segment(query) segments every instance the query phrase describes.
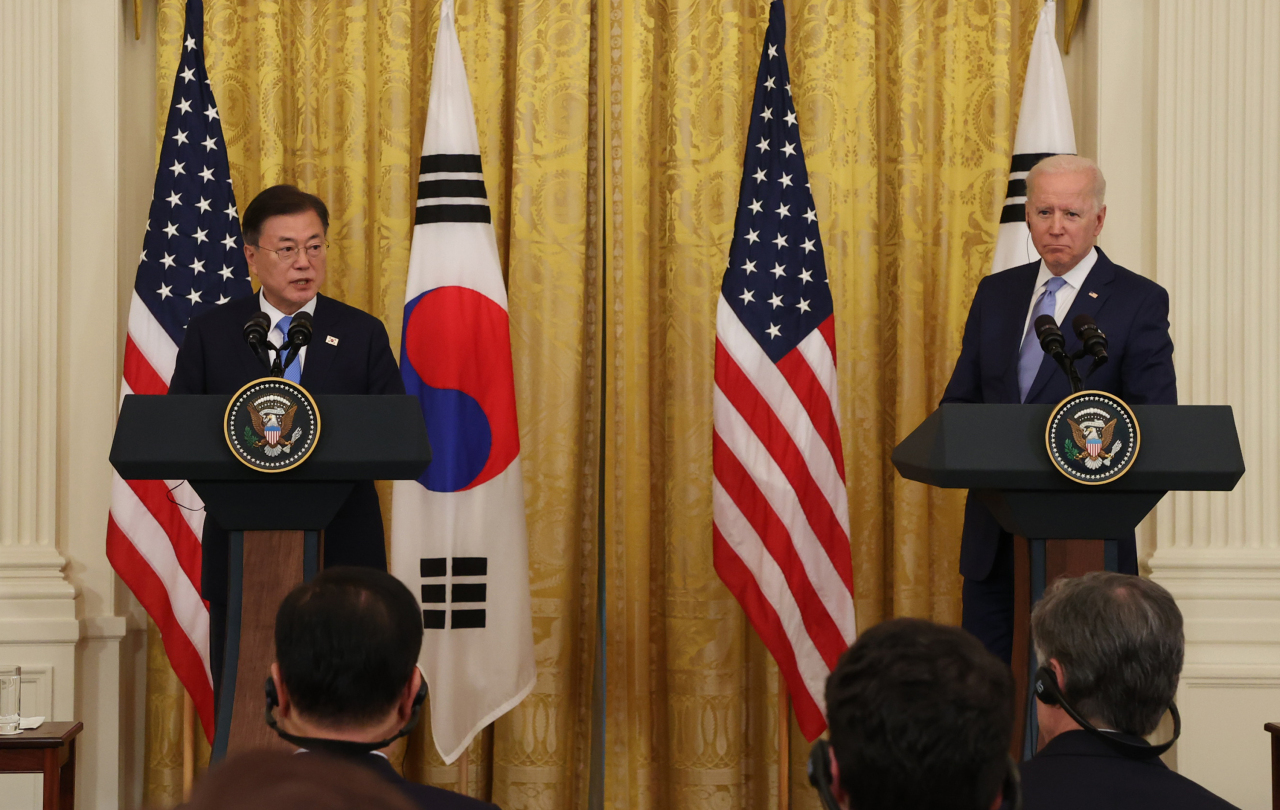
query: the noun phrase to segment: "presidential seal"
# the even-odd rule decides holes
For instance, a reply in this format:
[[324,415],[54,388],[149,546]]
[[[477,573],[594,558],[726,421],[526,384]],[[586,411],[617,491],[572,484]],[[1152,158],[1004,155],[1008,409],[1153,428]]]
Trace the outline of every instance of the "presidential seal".
[[312,397],[299,385],[282,378],[269,377],[256,380],[243,387],[229,403],[224,419],[224,430],[227,443],[238,459],[251,468],[264,472],[283,472],[300,464],[310,455],[319,437],[321,425],[319,413]]
[[1067,477],[1084,484],[1095,485],[1115,480],[1129,470],[1138,453],[1140,441],[1139,426],[1130,407],[1116,396],[1100,391],[1082,391],[1063,400],[1052,412],[1046,428],[1046,444],[1052,463]]

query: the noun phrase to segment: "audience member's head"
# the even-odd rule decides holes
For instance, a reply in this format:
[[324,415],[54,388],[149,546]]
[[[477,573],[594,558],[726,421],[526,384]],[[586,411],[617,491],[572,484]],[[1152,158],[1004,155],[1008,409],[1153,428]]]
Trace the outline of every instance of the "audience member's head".
[[418,603],[407,587],[388,573],[367,568],[337,567],[325,570],[309,583],[296,587],[281,603],[275,622],[276,663],[271,668],[279,700],[277,717],[281,725],[297,735],[366,742],[384,739],[396,733],[409,719],[413,699],[421,683],[421,673],[416,669],[423,633]]
[[999,804],[1007,771],[1014,707],[1012,678],[1008,668],[984,649],[980,642],[963,630],[914,619],[895,619],[866,630],[843,656],[827,681],[825,693],[831,745],[833,795],[842,806],[859,810],[985,810]]
[[185,810],[415,810],[415,806],[401,791],[371,770],[354,763],[321,755],[301,756],[275,751],[240,752],[212,768],[197,784]]
[[[1060,692],[1075,710],[1097,727],[1139,736],[1151,734],[1173,701],[1183,661],[1184,641],[1182,616],[1170,593],[1155,582],[1136,576],[1105,572],[1095,572],[1076,578],[1064,578],[1054,583],[1032,612],[1031,629],[1039,661],[1056,675]],[[1076,726],[1058,708],[1039,703],[1040,723],[1047,739]]]

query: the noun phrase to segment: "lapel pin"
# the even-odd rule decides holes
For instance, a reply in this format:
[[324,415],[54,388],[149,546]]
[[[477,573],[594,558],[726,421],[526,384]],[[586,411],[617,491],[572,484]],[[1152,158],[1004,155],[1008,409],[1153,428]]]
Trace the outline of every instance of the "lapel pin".
[[1098,296],[1099,295],[1095,292],[1090,292],[1089,295],[1091,298],[1095,298],[1095,300]]
[[326,337],[326,343],[333,346],[337,346],[340,340],[334,336],[330,335]]

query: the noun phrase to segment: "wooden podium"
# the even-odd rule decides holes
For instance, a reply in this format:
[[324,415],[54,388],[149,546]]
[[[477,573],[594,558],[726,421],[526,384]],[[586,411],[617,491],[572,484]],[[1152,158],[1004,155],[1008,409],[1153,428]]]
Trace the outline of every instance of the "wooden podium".
[[223,435],[223,420],[230,396],[127,396],[123,400],[109,461],[125,480],[187,480],[204,502],[208,514],[230,533],[227,634],[213,753],[215,761],[232,751],[281,745],[264,721],[264,683],[274,656],[274,618],[280,602],[293,587],[314,575],[320,567],[323,529],[329,524],[358,480],[417,479],[430,463],[431,451],[418,399],[408,396],[314,396],[323,428],[312,455],[291,471],[265,473],[249,468],[234,456]]
[[1046,447],[1045,430],[1053,405],[943,404],[894,449],[892,462],[904,478],[943,488],[967,488],[988,507],[1004,529],[1015,536],[1015,621],[1013,671],[1019,694],[1013,756],[1020,758],[1035,751],[1034,714],[1027,686],[1037,666],[1030,645],[1027,625],[1031,608],[1054,578],[1105,569],[1115,570],[1117,540],[1044,538],[1127,538],[1169,490],[1231,491],[1246,470],[1230,406],[1132,405],[1141,434],[1139,453],[1128,473],[1111,482],[1092,486],[1070,480],[1053,466]]

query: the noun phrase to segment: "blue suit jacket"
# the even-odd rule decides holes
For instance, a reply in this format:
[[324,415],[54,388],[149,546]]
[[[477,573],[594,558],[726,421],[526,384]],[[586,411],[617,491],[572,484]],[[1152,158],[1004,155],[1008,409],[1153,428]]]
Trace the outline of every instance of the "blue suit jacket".
[[[300,383],[312,394],[404,394],[405,390],[382,321],[358,309],[320,295],[313,316],[313,339],[309,345]],[[244,323],[261,308],[258,294],[237,299],[191,320],[177,357],[169,394],[222,394],[228,397],[253,380],[269,375],[242,338]],[[360,565],[386,569],[382,521],[378,498],[372,482],[358,482],[324,534],[325,565]],[[211,602],[225,602],[227,585],[227,534],[209,518],[203,532],[202,595]],[[338,339],[336,346],[326,339],[331,336]]]
[[[1113,393],[1130,404],[1177,404],[1177,393],[1168,318],[1170,298],[1159,284],[1115,264],[1098,248],[1098,258],[1062,323],[1068,354],[1083,348],[1070,325],[1079,313],[1091,314],[1109,340],[1109,361],[1085,380],[1085,388]],[[1041,262],[1035,262],[987,276],[978,285],[965,327],[960,355],[941,402],[946,403],[1019,403],[1018,362],[1019,349]],[[967,578],[984,579],[994,563],[1001,528],[990,511],[971,495],[966,506],[961,552],[961,573]],[[1070,395],[1070,380],[1046,354],[1025,400],[1030,404],[1056,404]],[[1088,370],[1088,361],[1080,361],[1082,375]]]

